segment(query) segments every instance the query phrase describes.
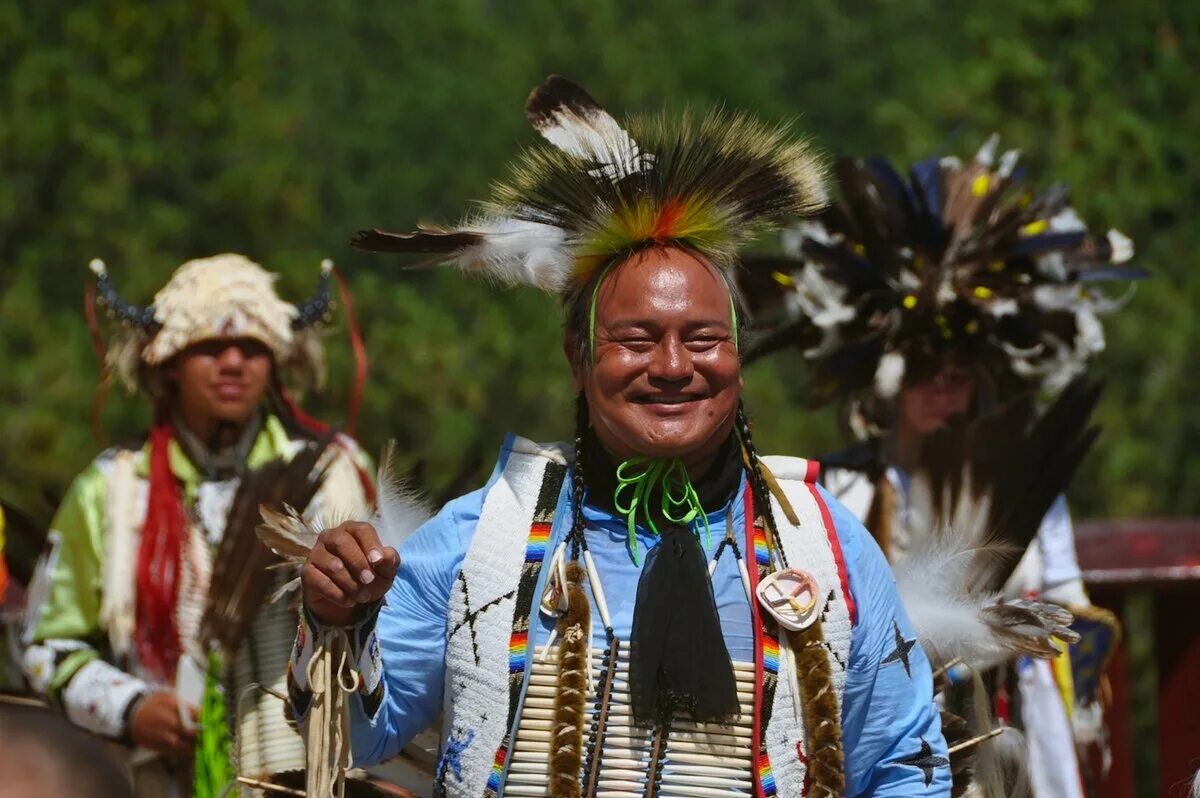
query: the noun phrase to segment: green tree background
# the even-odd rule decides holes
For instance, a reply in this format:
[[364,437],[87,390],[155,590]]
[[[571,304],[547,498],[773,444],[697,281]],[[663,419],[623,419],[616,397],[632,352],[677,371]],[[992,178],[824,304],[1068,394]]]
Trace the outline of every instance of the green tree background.
[[[991,131],[1023,151],[1033,174],[1068,181],[1084,218],[1126,231],[1154,276],[1108,324],[1109,347],[1096,368],[1110,383],[1099,414],[1106,431],[1071,491],[1077,515],[1186,515],[1200,513],[1200,418],[1192,353],[1200,341],[1200,280],[1189,277],[1200,228],[1188,221],[1200,208],[1200,169],[1191,151],[1200,128],[1200,106],[1190,96],[1200,57],[1200,3],[1117,0],[1021,0],[974,4],[934,0],[799,3],[780,0],[674,0],[602,2],[460,0],[338,3],[272,0],[75,1],[0,5],[0,496],[41,515],[96,451],[88,419],[99,371],[81,311],[88,259],[102,256],[122,293],[143,302],[186,259],[224,251],[241,251],[281,273],[284,294],[297,297],[310,290],[320,257],[334,257],[350,279],[373,367],[359,431],[369,449],[397,437],[405,466],[434,497],[473,487],[484,475],[505,430],[550,440],[570,433],[571,397],[554,303],[530,290],[500,289],[453,274],[403,271],[397,261],[350,252],[345,242],[356,228],[454,219],[532,135],[521,113],[525,93],[549,72],[572,76],[615,111],[723,103],[778,119],[794,117],[828,150],[849,154],[885,154],[904,164],[946,145],[968,156]],[[833,415],[802,410],[802,361],[785,356],[751,369],[747,397],[765,450],[815,455],[840,443]],[[329,332],[331,385],[307,405],[333,421],[344,414],[352,367],[341,313]],[[101,420],[111,439],[137,433],[148,422],[145,404],[114,391]]]

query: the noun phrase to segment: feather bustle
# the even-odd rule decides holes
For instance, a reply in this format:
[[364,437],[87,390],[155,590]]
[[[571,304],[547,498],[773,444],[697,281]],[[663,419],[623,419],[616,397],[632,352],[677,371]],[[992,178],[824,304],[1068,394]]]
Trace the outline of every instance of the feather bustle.
[[[770,271],[794,274],[809,266],[853,298],[853,312],[837,318],[825,332],[826,346],[813,347],[810,329],[793,323],[799,318],[816,319],[824,309],[804,300],[805,286],[799,281],[747,278],[756,307],[774,312],[762,322],[775,331],[790,327],[794,343],[812,362],[812,393],[819,404],[837,398],[858,402],[883,401],[894,381],[878,380],[880,359],[891,356],[904,357],[906,374],[931,378],[948,357],[958,357],[988,374],[1002,398],[1043,383],[1051,394],[1082,369],[1103,337],[1097,315],[1112,310],[1113,304],[1098,288],[1102,281],[1144,279],[1145,270],[1125,266],[1133,254],[1132,242],[1117,231],[1090,231],[1071,207],[1065,187],[1057,184],[1039,192],[1023,184],[1023,176],[1014,170],[1018,153],[1007,153],[997,162],[986,145],[982,157],[965,163],[951,157],[914,163],[907,181],[882,158],[841,158],[834,167],[841,199],[813,220],[785,231],[784,238],[792,263]],[[1061,299],[1050,313],[1038,299],[1048,289]],[[780,343],[773,335],[763,337],[774,348]]]

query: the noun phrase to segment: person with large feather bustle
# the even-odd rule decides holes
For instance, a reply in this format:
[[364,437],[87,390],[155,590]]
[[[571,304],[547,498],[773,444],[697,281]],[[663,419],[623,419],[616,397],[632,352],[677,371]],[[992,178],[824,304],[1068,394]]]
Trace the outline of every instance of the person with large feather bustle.
[[[771,127],[739,114],[631,119],[623,127],[576,84],[552,76],[529,96],[526,115],[548,143],[528,150],[480,213],[454,228],[427,228],[408,235],[364,231],[354,245],[379,252],[436,252],[464,269],[548,290],[565,305],[565,351],[579,395],[573,445],[543,445],[510,435],[486,487],[452,501],[395,551],[367,524],[350,523],[321,531],[302,572],[305,609],[291,671],[293,703],[309,734],[348,735],[355,763],[385,758],[441,713],[442,750],[433,789],[440,795],[908,796],[948,794],[947,750],[932,701],[932,679],[879,549],[857,520],[815,483],[816,465],[798,458],[759,456],[742,403],[740,349],[742,310],[730,276],[738,248],[755,234],[821,207],[825,196],[822,162],[785,127]],[[358,688],[346,699],[347,725],[321,707],[329,676],[314,690],[314,641],[328,640],[332,629],[343,629],[359,672],[339,689]]]
[[[857,444],[822,460],[824,485],[862,519],[895,565],[900,593],[935,664],[970,666],[977,671],[1019,657],[1014,684],[996,687],[999,720],[1024,726],[1029,745],[1009,747],[1029,764],[1030,785],[1036,796],[1083,795],[1071,729],[1072,715],[1082,739],[1094,740],[1100,725],[1099,679],[1120,629],[1112,615],[1089,604],[1075,555],[1072,529],[1063,491],[1098,431],[1087,426],[1100,389],[1081,380],[1088,360],[1105,345],[1097,314],[1118,306],[1098,289],[1106,281],[1140,279],[1146,272],[1128,264],[1133,245],[1115,229],[1101,236],[1088,232],[1060,185],[1038,194],[1022,183],[1015,150],[997,158],[994,136],[970,163],[937,157],[914,165],[906,181],[883,159],[841,159],[836,168],[841,198],[816,219],[784,231],[785,257],[747,258],[742,284],[759,322],[751,359],[788,347],[801,348],[810,368],[809,394],[816,405],[839,401]],[[1085,640],[1067,655],[1057,654],[1082,633]],[[970,774],[956,771],[956,790],[965,788]],[[1054,604],[1069,608],[1075,618],[1054,612]],[[1011,790],[979,774],[995,790]]]
[[281,702],[296,610],[285,601],[267,602],[284,573],[270,568],[278,561],[255,537],[260,503],[284,502],[311,514],[331,505],[363,505],[374,491],[357,444],[302,414],[284,386],[285,373],[315,385],[323,368],[315,327],[331,311],[331,263],[323,263],[317,293],[299,306],[282,301],[273,289],[274,276],[241,255],[228,254],[184,263],[146,308],[121,299],[100,260],[92,263],[101,299],[119,326],[105,362],[131,389],[140,388],[153,405],[153,423],[145,443],[108,448],[73,481],[50,526],[45,553],[28,590],[24,669],[32,688],[81,728],[123,745],[138,795],[225,796],[235,776],[266,782],[304,767],[304,747]]

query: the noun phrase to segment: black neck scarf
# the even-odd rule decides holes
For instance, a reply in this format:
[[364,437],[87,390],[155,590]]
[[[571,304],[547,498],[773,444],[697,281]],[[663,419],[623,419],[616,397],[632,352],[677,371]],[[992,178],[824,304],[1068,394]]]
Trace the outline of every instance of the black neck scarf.
[[[651,501],[661,540],[647,553],[638,586],[631,633],[630,688],[634,719],[640,726],[666,725],[680,710],[689,713],[695,722],[728,721],[737,716],[739,709],[732,663],[722,635],[705,553],[693,529],[669,522],[657,510],[659,501]],[[705,512],[719,511],[733,499],[740,483],[742,467],[737,441],[733,434],[722,446],[711,468],[693,484]],[[591,504],[616,515],[613,496],[617,485],[616,464],[588,431],[580,458]]]

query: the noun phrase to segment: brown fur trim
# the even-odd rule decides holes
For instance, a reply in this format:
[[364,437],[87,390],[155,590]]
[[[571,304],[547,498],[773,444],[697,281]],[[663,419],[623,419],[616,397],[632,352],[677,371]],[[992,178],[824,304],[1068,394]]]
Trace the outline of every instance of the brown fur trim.
[[833,682],[829,655],[825,649],[822,623],[818,620],[808,628],[799,632],[787,630],[787,640],[792,651],[801,693],[806,741],[809,752],[808,761],[809,797],[814,798],[839,798],[844,795],[845,787],[844,757],[839,704]]
[[565,589],[568,601],[567,611],[558,618],[557,626],[559,643],[557,687],[555,702],[548,794],[560,798],[578,798],[581,794],[580,782],[583,759],[582,755],[588,679],[591,609],[581,585],[585,573],[576,561],[567,565]]
[[891,545],[894,525],[898,510],[898,499],[895,487],[885,473],[876,480],[872,501],[865,519],[864,526],[873,536],[888,560],[892,560]]

